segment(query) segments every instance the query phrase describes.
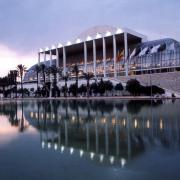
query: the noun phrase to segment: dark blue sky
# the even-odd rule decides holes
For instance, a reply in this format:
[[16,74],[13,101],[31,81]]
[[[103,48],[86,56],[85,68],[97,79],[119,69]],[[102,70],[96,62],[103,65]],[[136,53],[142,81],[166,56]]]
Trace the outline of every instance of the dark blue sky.
[[[75,38],[78,34],[92,26],[101,25],[110,25],[120,27],[126,27],[135,30],[148,36],[149,39],[155,39],[165,37],[171,37],[180,41],[180,15],[179,11],[180,5],[180,0],[149,0],[151,1],[143,0],[48,0],[0,0],[0,49],[7,48],[20,56],[30,56],[35,57],[39,48],[43,48],[59,42],[67,41]],[[2,59],[1,52],[0,54],[0,60]]]

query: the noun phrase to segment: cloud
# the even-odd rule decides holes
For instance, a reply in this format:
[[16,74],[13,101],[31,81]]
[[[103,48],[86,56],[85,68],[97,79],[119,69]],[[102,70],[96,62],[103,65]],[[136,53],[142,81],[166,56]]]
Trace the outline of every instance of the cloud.
[[0,76],[6,74],[8,70],[15,68],[17,64],[21,63],[27,66],[29,66],[37,62],[37,49],[44,48],[53,44],[62,43],[73,39],[83,31],[97,25],[108,25],[120,27],[126,27],[143,33],[148,36],[149,39],[158,39],[164,37],[171,37],[180,41],[180,36],[179,32],[180,26],[180,15],[179,10],[180,4],[180,0],[173,0],[173,3],[168,0],[156,0],[147,1],[141,0],[90,0],[76,0],[76,2],[73,0],[53,0],[49,1],[39,0],[28,0],[24,1],[18,0],[6,0],[0,2],[0,61],[1,59]]
[[11,49],[5,45],[4,44],[0,44],[0,64],[1,62],[0,69],[0,76],[4,76],[7,75],[10,70],[16,69],[16,68],[18,64],[22,64],[29,68],[31,66],[37,62],[37,58],[33,53],[25,54],[19,53],[16,51],[12,49]]

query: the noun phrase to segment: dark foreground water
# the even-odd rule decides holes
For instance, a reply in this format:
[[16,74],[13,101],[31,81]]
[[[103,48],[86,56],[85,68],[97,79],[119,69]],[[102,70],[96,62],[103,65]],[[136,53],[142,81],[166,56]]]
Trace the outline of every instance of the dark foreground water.
[[66,180],[70,179],[89,180],[97,179],[108,180],[120,179],[127,180],[180,180],[180,101],[156,101],[158,102],[144,101],[98,100],[91,100],[87,101],[83,100],[55,101],[40,101],[31,100],[33,101],[3,102],[0,103],[0,180],[42,180]]

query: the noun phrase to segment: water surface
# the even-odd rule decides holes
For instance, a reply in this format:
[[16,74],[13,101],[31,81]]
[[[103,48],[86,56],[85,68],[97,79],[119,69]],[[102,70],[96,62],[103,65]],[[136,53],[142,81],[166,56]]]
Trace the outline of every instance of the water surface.
[[180,114],[179,110],[180,104],[180,100],[172,101],[140,101],[118,100],[111,100],[39,100],[9,101],[1,102],[0,107],[0,179],[5,180],[15,179],[19,180],[38,179],[48,180],[65,179],[102,179],[145,180],[168,179],[180,180],[180,173],[179,169],[180,165]]

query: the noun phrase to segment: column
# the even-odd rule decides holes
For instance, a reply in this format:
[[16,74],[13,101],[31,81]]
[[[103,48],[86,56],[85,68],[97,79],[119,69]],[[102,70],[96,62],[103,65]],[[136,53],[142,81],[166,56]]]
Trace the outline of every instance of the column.
[[87,45],[85,41],[84,44],[84,72],[87,73]]
[[[38,66],[40,66],[40,60],[41,56],[40,55],[40,51],[38,54]],[[38,84],[40,84],[40,77],[38,72],[38,80],[37,78]]]
[[44,51],[44,65],[46,61],[46,51]]
[[114,34],[113,37],[113,49],[114,63],[114,78],[118,77],[117,76],[116,63],[117,56],[116,43],[116,38]]
[[68,144],[68,122],[66,121],[64,122],[65,126],[65,145],[67,148]]
[[96,78],[96,44],[94,39],[93,41],[93,69],[94,75]]
[[[52,75],[50,71],[50,90],[49,97],[52,97]],[[50,50],[50,68],[52,65],[52,50]]]
[[96,119],[95,120],[95,130],[96,144],[96,153],[98,153],[99,149],[99,138],[98,125]]
[[109,153],[109,143],[108,130],[108,125],[106,121],[105,128],[105,147],[106,155],[110,154]]
[[105,37],[103,37],[103,60],[104,70],[103,74],[104,72],[104,77],[106,77],[106,46]]
[[130,132],[131,134],[130,130],[131,122],[130,124],[131,119],[132,118],[127,116],[127,147],[128,149],[127,150],[128,160],[132,159],[131,158],[131,137]]
[[[57,47],[56,52],[56,67],[58,71],[59,65],[59,52]],[[57,82],[59,82],[59,73],[57,71]]]
[[38,65],[40,65],[40,51],[38,54]]
[[87,122],[86,127],[86,145],[87,151],[89,151],[90,143],[89,130],[89,126]]
[[125,66],[125,73],[127,77],[128,75],[128,45],[127,38],[127,34],[128,33],[124,32],[124,52]]
[[63,50],[63,74],[65,77],[66,73],[66,50],[64,45]]
[[[46,68],[46,51],[44,51],[44,64]],[[45,76],[45,81],[46,83],[46,72],[43,76]],[[44,77],[43,77],[43,78],[44,78]]]
[[117,117],[116,119],[116,155],[119,156],[119,128],[117,120]]
[[58,126],[58,144],[60,148],[61,142],[61,127],[59,123]]

